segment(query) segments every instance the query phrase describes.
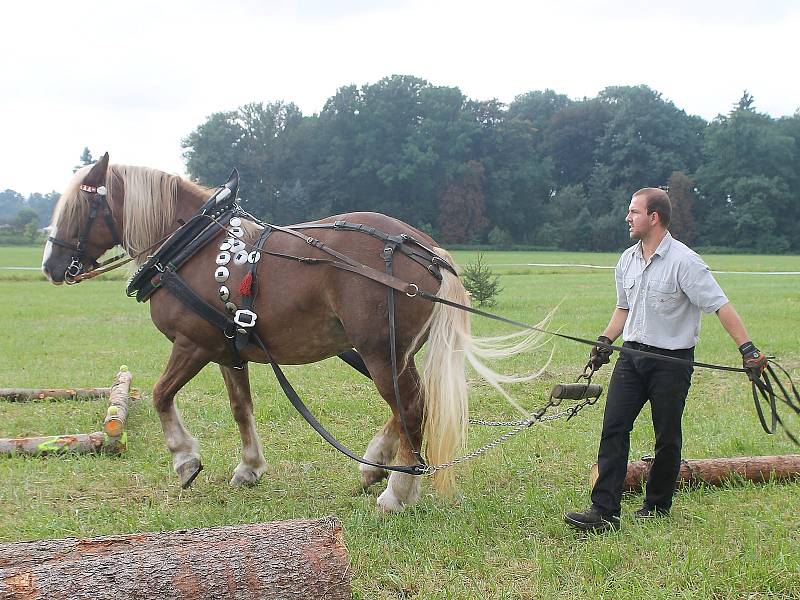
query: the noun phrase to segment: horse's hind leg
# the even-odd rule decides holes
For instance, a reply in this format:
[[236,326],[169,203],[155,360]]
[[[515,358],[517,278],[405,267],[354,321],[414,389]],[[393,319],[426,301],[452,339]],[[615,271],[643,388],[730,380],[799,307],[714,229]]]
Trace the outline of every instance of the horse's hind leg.
[[233,486],[250,485],[255,484],[261,477],[267,468],[260,440],[256,430],[249,379],[249,372],[247,364],[243,369],[236,369],[220,365],[221,370],[228,393],[232,412],[238,426],[242,443],[242,460],[235,469],[229,484]]
[[[399,416],[399,408],[396,404],[390,364],[364,355],[368,368],[381,395],[392,408],[393,417],[376,437],[370,445],[374,444],[386,456],[392,448],[397,448],[394,464],[403,465],[416,465],[419,461],[413,450],[421,450],[422,434],[423,401],[420,392],[419,377],[412,359],[404,370],[398,375],[398,384],[403,414],[408,432],[408,437]],[[392,472],[386,489],[377,499],[378,508],[386,512],[400,512],[419,501],[421,487],[420,476],[397,472]],[[389,437],[382,441],[378,438],[384,433],[391,434],[393,428],[397,432],[394,434],[395,442]],[[362,484],[364,480],[364,470],[362,470]]]
[[[376,434],[368,445],[364,458],[372,462],[382,464],[390,464],[397,452],[400,440],[400,430],[402,426],[397,418],[393,415]],[[365,489],[389,476],[389,471],[378,467],[362,464],[359,467],[362,485]]]
[[209,354],[184,338],[176,338],[166,367],[153,389],[153,402],[161,422],[167,446],[172,456],[173,466],[178,475],[183,488],[187,488],[202,469],[197,441],[186,429],[174,402],[175,394],[209,362]]

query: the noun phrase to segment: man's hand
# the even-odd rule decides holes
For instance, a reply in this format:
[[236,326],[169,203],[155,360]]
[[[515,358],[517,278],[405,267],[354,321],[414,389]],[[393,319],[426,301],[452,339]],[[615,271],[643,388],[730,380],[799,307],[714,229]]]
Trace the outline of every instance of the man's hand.
[[[601,366],[609,363],[613,350],[601,345],[592,346],[589,362],[594,370],[598,370]],[[600,335],[597,340],[603,344],[610,345],[612,344],[612,340],[604,335]]]
[[767,359],[766,355],[759,351],[750,340],[740,346],[739,350],[742,356],[743,367],[747,372],[748,377],[752,381],[758,379],[767,367]]

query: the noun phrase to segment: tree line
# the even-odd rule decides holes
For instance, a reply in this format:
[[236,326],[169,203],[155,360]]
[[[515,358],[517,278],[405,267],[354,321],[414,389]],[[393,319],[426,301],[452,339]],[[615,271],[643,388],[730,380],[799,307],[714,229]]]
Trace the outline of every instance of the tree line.
[[250,103],[235,110],[213,113],[182,141],[187,172],[193,179],[213,187],[223,183],[234,166],[241,172],[240,194],[246,208],[261,218],[282,225],[344,212],[378,211],[400,218],[448,244],[526,245],[530,247],[591,251],[616,251],[630,244],[623,221],[632,192],[642,187],[667,187],[674,204],[671,229],[676,238],[707,249],[777,253],[800,252],[800,236],[795,226],[800,216],[800,113],[777,119],[757,111],[753,97],[746,91],[728,112],[710,121],[688,114],[649,86],[611,86],[594,97],[575,100],[549,89],[522,94],[509,104],[468,99],[457,87],[437,86],[417,77],[394,75],[364,86],[346,85],[329,98],[319,114],[304,115],[293,102]]
[[240,169],[244,202],[254,214],[277,223],[298,222],[337,213],[365,210],[384,212],[404,220],[447,243],[523,244],[534,247],[597,251],[615,251],[630,244],[623,221],[632,192],[644,186],[668,187],[674,206],[672,233],[687,243],[725,249],[780,253],[800,251],[800,236],[795,225],[800,217],[800,113],[779,120],[757,111],[747,91],[730,111],[710,121],[686,113],[647,85],[607,87],[595,97],[575,100],[549,89],[522,94],[509,104],[468,99],[457,87],[436,86],[413,76],[390,76],[370,85],[341,87],[318,114],[305,116],[293,102],[252,103],[233,111],[214,113],[183,140],[187,170],[193,178],[214,186],[224,181],[233,165]]

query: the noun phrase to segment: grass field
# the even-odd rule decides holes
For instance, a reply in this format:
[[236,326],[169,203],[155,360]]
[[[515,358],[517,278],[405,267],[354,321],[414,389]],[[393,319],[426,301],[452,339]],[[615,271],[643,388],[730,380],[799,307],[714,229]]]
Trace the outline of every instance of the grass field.
[[[579,536],[562,523],[563,511],[587,505],[589,467],[595,460],[602,416],[602,402],[574,419],[531,428],[489,454],[459,467],[460,494],[451,500],[434,495],[425,482],[420,503],[402,515],[387,517],[376,512],[375,499],[382,487],[362,493],[354,464],[324,443],[293,410],[266,368],[252,367],[256,417],[270,467],[259,486],[233,490],[226,485],[238,461],[239,439],[218,370],[209,366],[177,396],[187,427],[200,440],[205,468],[190,490],[180,491],[149,395],[171,347],[151,324],[147,306],[126,297],[121,278],[93,280],[71,288],[50,286],[36,272],[0,270],[0,387],[109,386],[120,364],[128,365],[145,400],[134,404],[129,415],[129,450],[122,457],[82,456],[0,458],[0,541],[165,530],[335,515],[343,522],[356,598],[800,598],[800,483],[755,485],[748,483],[678,492],[671,518],[641,524],[630,517],[641,497],[625,497],[622,531],[604,536]],[[494,312],[533,323],[559,304],[551,325],[565,333],[594,338],[604,327],[615,302],[612,270],[528,267],[528,263],[576,263],[613,266],[617,255],[495,252],[484,255],[499,274],[504,290]],[[759,427],[744,375],[696,370],[684,420],[685,458],[797,453],[784,435],[767,436]],[[285,370],[315,414],[345,445],[362,450],[389,412],[369,382],[336,360]],[[744,319],[757,346],[775,355],[800,381],[800,276],[720,274],[718,279]],[[0,402],[0,438],[97,431],[104,411],[102,402],[43,402],[20,404]],[[533,410],[544,402],[553,383],[573,380],[587,359],[588,347],[556,340],[553,361],[539,382],[513,389],[520,402]],[[696,360],[738,366],[738,352],[713,315],[705,318]],[[800,257],[708,256],[712,270],[800,271]],[[476,382],[471,406],[473,416],[518,418],[487,387]],[[41,252],[35,248],[0,248],[0,266],[38,266]],[[632,435],[632,459],[652,452],[652,430],[646,408]],[[549,350],[502,366],[519,372],[537,367],[547,361]],[[470,431],[471,449],[498,435],[500,431],[475,428]],[[494,322],[474,318],[474,330],[481,335],[509,330]],[[607,366],[595,379],[606,385],[611,371]],[[463,264],[475,255],[458,251],[455,258]]]

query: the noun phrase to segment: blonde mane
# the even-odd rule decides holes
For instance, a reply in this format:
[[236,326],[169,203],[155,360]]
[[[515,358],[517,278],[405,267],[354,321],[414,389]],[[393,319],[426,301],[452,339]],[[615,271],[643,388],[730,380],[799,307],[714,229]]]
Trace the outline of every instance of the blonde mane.
[[[148,254],[155,250],[155,245],[177,227],[175,221],[179,187],[181,183],[190,189],[205,191],[203,187],[181,178],[152,168],[114,164],[109,166],[106,178],[107,196],[117,223],[124,223],[122,245],[137,266],[146,260]],[[90,169],[91,164],[78,170],[59,201],[54,212],[52,225],[58,227],[58,231],[77,237],[79,230],[87,220],[90,204],[88,197],[79,193],[79,187]],[[120,204],[123,208],[121,218],[118,213]],[[118,197],[124,193],[124,198]]]

